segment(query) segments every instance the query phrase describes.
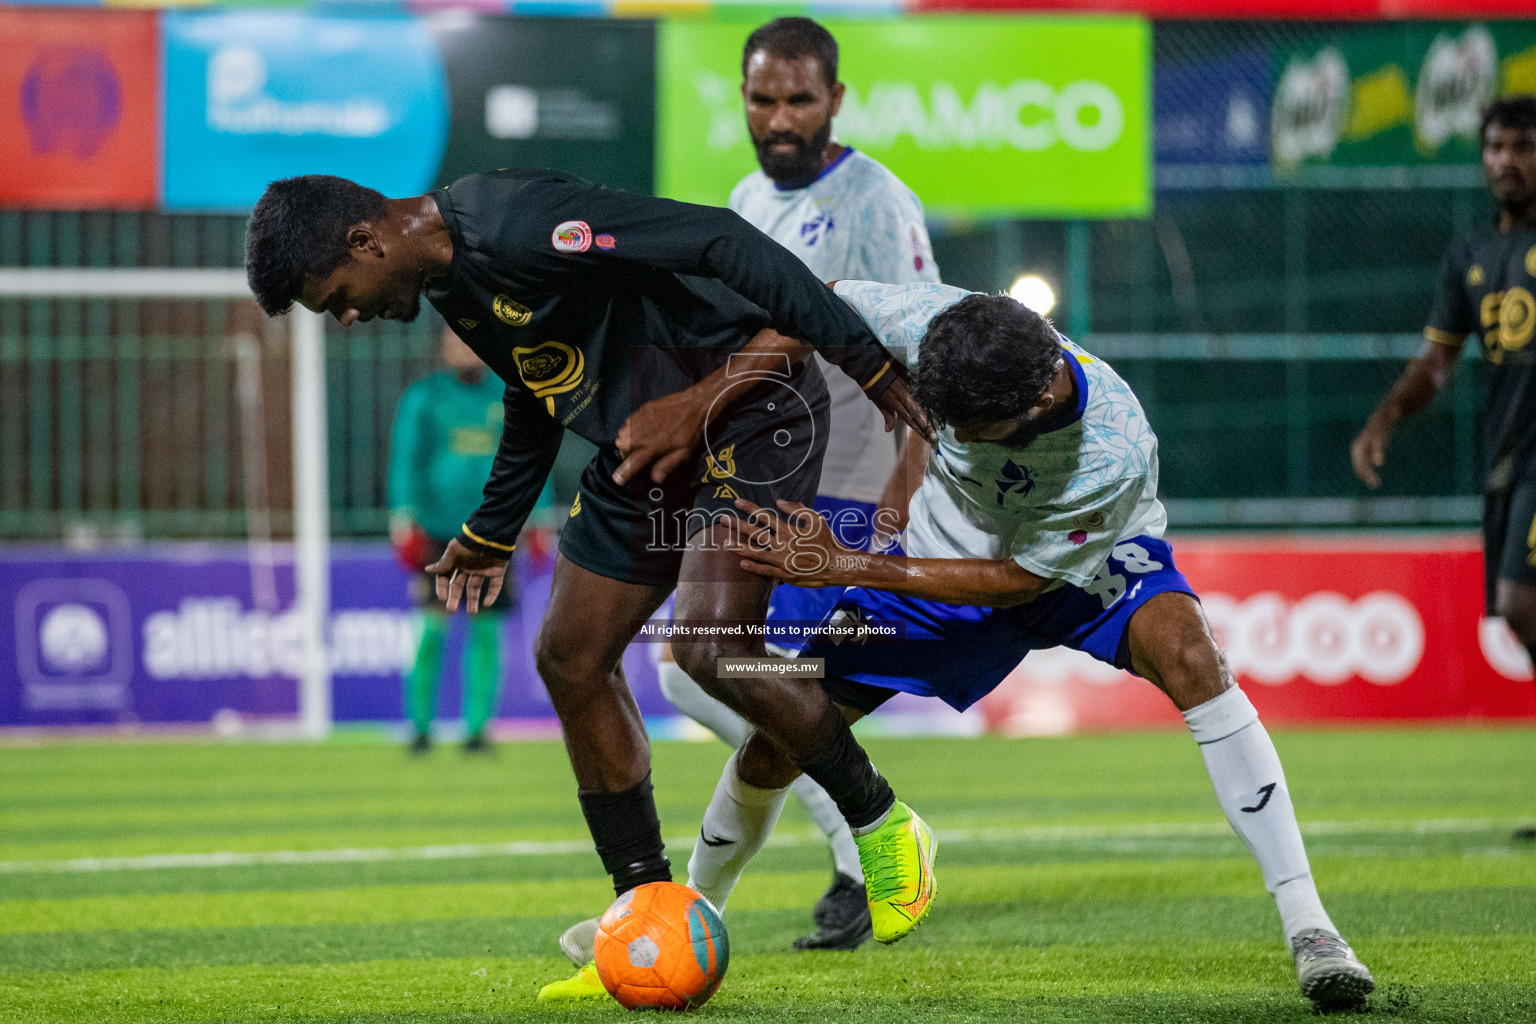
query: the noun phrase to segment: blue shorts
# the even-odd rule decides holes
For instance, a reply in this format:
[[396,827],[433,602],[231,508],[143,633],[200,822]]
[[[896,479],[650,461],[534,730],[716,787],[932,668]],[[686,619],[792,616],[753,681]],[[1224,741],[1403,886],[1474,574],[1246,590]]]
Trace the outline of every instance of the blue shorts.
[[[1151,598],[1166,591],[1196,595],[1174,564],[1170,547],[1163,539],[1141,536],[1117,543],[1107,563],[1086,589],[1065,584],[1021,606],[1002,608],[947,604],[864,588],[843,589],[826,624],[847,629],[861,623],[874,628],[874,637],[862,640],[817,636],[804,646],[799,656],[825,658],[824,687],[835,702],[867,713],[898,691],[936,697],[962,711],[999,685],[1030,651],[1065,645],[1126,670],[1131,670],[1127,630],[1132,615]],[[895,633],[897,638],[881,639],[880,632]]]
[[[824,620],[845,590],[841,587],[809,588],[780,584],[772,592],[767,613],[768,641],[783,648],[793,648],[803,643],[805,631]],[[867,550],[874,535],[875,504],[817,495],[813,508],[828,521],[838,542],[845,547],[860,551]],[[776,631],[773,626],[776,622],[781,624],[796,623],[801,626],[793,635],[786,633],[784,624]]]

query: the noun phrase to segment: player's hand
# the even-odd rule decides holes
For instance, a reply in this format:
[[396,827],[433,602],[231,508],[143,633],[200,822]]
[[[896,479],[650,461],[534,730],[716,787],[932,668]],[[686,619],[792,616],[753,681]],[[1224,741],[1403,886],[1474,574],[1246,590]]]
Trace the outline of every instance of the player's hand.
[[482,606],[490,607],[501,592],[507,570],[507,560],[473,552],[455,540],[450,541],[442,557],[432,564],[425,567],[424,571],[436,576],[436,594],[450,613],[457,611],[461,599],[465,601],[468,613],[476,614]]
[[881,411],[885,420],[885,428],[888,433],[893,430],[898,419],[905,423],[917,435],[932,444],[937,442],[937,436],[925,413],[912,396],[904,377],[899,376],[872,401]]
[[613,473],[613,481],[621,486],[651,465],[651,480],[659,484],[698,449],[703,439],[711,400],[696,387],[648,401],[628,417],[618,432],[615,444],[623,461]]
[[1378,471],[1384,464],[1387,449],[1391,436],[1391,428],[1372,418],[1352,443],[1350,452],[1352,465],[1355,475],[1371,489],[1379,488],[1380,482]]
[[776,503],[783,516],[777,516],[745,499],[736,499],[735,506],[750,515],[748,521],[736,520],[737,536],[731,548],[743,556],[741,567],[751,573],[777,581],[810,588],[845,585],[847,580],[838,577],[850,567],[850,559],[869,558],[865,554],[846,548],[837,541],[826,519],[807,506],[781,499]]

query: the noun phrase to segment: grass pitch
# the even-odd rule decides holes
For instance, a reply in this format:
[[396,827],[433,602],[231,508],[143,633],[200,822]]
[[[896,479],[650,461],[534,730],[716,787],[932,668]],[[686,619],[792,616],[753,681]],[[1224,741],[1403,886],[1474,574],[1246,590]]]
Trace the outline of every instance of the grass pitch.
[[[529,1019],[623,1019],[612,1002],[551,1011],[533,1001],[539,985],[567,972],[553,939],[570,920],[599,912],[612,896],[583,826],[562,748],[548,743],[504,744],[491,759],[468,759],[449,747],[419,760],[385,744],[336,742],[315,746],[203,745],[71,745],[0,749],[0,1021],[499,1021]],[[1183,733],[1044,740],[870,740],[869,750],[898,790],[940,832],[938,903],[926,924],[898,946],[847,953],[789,953],[829,875],[826,854],[795,802],[728,908],[733,955],[727,983],[698,1019],[772,1021],[1300,1021],[1309,1017],[1257,869],[1222,821],[1196,748]],[[1379,981],[1368,1010],[1375,1021],[1536,1021],[1536,850],[1508,839],[1514,825],[1536,823],[1536,730],[1400,730],[1277,734],[1325,904]],[[692,836],[726,754],[716,743],[655,745],[655,782],[670,854],[681,879]]]

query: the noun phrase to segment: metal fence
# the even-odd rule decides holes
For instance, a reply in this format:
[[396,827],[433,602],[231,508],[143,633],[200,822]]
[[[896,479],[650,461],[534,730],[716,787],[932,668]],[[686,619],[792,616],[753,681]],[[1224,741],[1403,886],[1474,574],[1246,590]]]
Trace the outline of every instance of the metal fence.
[[[1136,389],[1163,443],[1163,492],[1178,525],[1471,524],[1477,515],[1483,366],[1469,359],[1450,391],[1395,445],[1382,494],[1369,496],[1348,471],[1348,441],[1417,344],[1436,263],[1452,236],[1488,210],[1481,187],[1380,188],[1359,180],[1161,187],[1153,220],[1081,223],[934,224],[936,258],[948,282],[979,289],[1002,290],[1022,271],[1041,272],[1064,294],[1056,321],[1112,363]],[[249,508],[271,508],[274,531],[286,531],[291,474],[286,331],[266,329],[252,304],[208,301],[0,300],[0,538],[214,537],[245,534]],[[412,325],[376,323],[328,332],[331,523],[339,535],[376,535],[386,528],[384,476],[393,410],[405,386],[432,367],[436,341],[426,317]],[[120,213],[4,212],[0,214],[0,266],[239,266],[243,217]]]

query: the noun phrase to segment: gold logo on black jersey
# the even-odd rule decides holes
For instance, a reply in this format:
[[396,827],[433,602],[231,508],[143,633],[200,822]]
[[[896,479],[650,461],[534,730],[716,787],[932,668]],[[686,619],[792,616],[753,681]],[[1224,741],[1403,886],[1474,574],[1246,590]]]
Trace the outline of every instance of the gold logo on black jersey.
[[1536,245],[1533,245],[1527,252],[1525,258],[1524,263],[1527,274],[1536,277]]
[[467,318],[462,318],[457,321],[458,325],[467,331],[472,331],[478,327],[479,322],[475,320]]
[[573,518],[581,513],[581,497],[579,491],[574,500],[570,510],[569,517]]
[[529,308],[517,302],[504,294],[497,294],[493,301],[493,310],[496,316],[507,324],[516,327],[526,326],[531,322],[532,312]]
[[1499,336],[1500,346],[1507,351],[1516,351],[1523,348],[1529,343],[1536,328],[1536,299],[1528,289],[1516,287],[1505,292],[1499,307]]
[[[1466,282],[1469,287],[1475,287],[1481,285],[1485,279],[1484,271],[1479,264],[1473,264],[1468,270],[1466,276]],[[1532,252],[1536,252],[1536,248],[1533,248]],[[1527,261],[1529,265],[1529,255]]]
[[554,396],[568,392],[580,385],[583,379],[584,357],[580,350],[555,341],[548,341],[536,346],[514,348],[513,352],[519,375],[523,382],[539,398],[544,399],[548,412],[554,416]]
[[713,479],[719,480],[733,478],[736,474],[736,466],[734,462],[734,444],[721,449],[718,454],[708,454],[707,459],[707,467],[701,482],[707,483]]

